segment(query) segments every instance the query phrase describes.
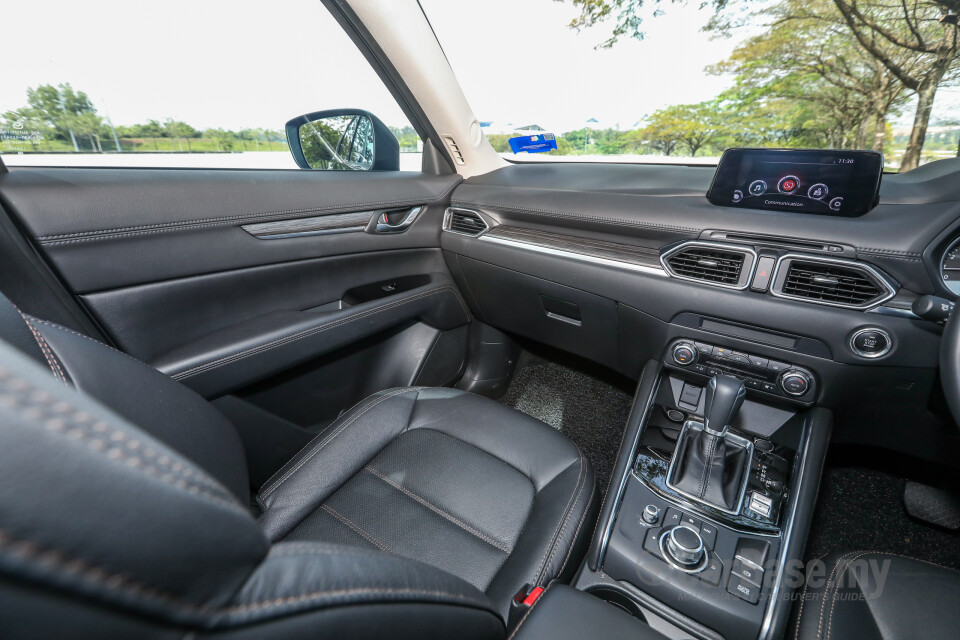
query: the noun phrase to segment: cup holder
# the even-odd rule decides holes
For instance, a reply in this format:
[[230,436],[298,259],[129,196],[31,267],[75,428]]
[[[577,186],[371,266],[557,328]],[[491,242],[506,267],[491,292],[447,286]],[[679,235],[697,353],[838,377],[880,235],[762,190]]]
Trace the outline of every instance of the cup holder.
[[595,587],[584,590],[588,593],[605,601],[611,605],[620,609],[642,622],[648,623],[639,605],[625,593],[619,590],[609,587]]

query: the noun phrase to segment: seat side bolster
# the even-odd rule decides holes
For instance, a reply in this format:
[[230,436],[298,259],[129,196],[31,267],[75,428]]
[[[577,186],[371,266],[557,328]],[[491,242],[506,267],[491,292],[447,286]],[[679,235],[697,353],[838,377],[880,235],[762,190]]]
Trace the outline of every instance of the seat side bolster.
[[282,538],[371,460],[392,440],[409,427],[410,419],[420,387],[390,389],[370,396],[344,414],[312,440],[264,485],[256,498],[264,512],[259,521],[270,539],[276,541]]
[[470,584],[448,573],[425,564],[393,555],[351,547],[322,543],[278,543],[272,547],[270,554],[249,578],[230,605],[224,607],[210,623],[215,629],[255,623],[290,614],[349,606],[385,604],[431,604],[461,607],[466,611],[480,611],[488,613],[502,626],[499,615],[490,599]]

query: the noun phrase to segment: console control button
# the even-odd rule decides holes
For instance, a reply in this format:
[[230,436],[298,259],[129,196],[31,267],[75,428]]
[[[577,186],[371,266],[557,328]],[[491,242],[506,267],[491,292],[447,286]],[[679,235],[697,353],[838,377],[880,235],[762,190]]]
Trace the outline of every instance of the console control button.
[[656,505],[648,504],[644,509],[642,516],[643,521],[652,525],[658,522],[660,514],[660,510]]
[[647,551],[663,561],[663,557],[659,545],[659,536],[663,529],[649,529],[643,547]]
[[673,508],[669,508],[666,514],[663,525],[666,528],[676,526],[680,524],[682,516],[681,512]]
[[697,356],[696,348],[692,344],[684,343],[679,343],[673,349],[672,356],[675,363],[684,366],[691,364],[696,360]]
[[685,526],[693,529],[699,531],[701,527],[700,521],[688,514],[681,514],[681,524]]
[[774,383],[763,382],[761,387],[763,391],[771,393],[777,393],[778,388]]
[[713,525],[703,521],[700,526],[700,535],[706,548],[711,549],[715,547],[717,536],[717,528]]
[[772,511],[772,500],[766,496],[757,492],[753,492],[750,496],[749,508],[756,513],[764,517],[769,518]]
[[731,573],[730,579],[728,584],[727,591],[752,604],[756,604],[759,600],[760,591],[760,587],[749,582],[735,574]]
[[699,564],[704,558],[705,552],[702,540],[697,531],[685,526],[676,526],[666,533],[664,551],[676,562],[683,567],[692,568]]
[[751,562],[745,560],[739,556],[735,557],[732,569],[732,573],[755,585],[760,586],[762,583],[764,572],[763,568],[755,565]]
[[771,360],[768,360],[767,367],[768,371],[779,372],[784,371],[791,366],[788,364]]
[[700,579],[712,585],[719,585],[723,569],[723,565],[719,558],[714,555],[711,555],[706,566],[701,572],[697,574]]
[[780,385],[784,392],[792,396],[802,396],[808,391],[810,384],[810,379],[808,375],[799,371],[789,371],[780,378]]
[[707,355],[712,355],[714,347],[708,344],[699,342],[694,342],[696,347],[702,354]]
[[758,356],[750,355],[749,357],[749,361],[752,366],[763,369],[766,369],[769,362],[767,358],[763,358]]

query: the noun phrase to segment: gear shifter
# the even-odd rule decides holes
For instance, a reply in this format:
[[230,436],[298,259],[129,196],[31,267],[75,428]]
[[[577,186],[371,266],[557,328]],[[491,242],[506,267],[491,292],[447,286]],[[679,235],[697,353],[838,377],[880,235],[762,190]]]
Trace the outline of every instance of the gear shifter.
[[705,417],[704,428],[708,433],[719,436],[723,436],[738,413],[743,403],[746,392],[744,384],[739,380],[730,376],[720,375],[714,377],[709,381],[706,392],[704,413]]
[[752,455],[752,442],[728,431],[745,399],[745,387],[741,381],[729,376],[719,375],[712,378],[708,384],[706,393],[703,424],[691,421],[685,425],[675,449],[667,479],[668,486],[687,497],[729,513],[735,513],[739,510]]

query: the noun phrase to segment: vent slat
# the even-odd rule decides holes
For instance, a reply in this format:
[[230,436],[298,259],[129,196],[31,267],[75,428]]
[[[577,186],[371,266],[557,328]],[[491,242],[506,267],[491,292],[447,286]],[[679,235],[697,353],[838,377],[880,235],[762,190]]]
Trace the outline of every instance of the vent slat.
[[690,247],[681,250],[667,258],[667,262],[670,268],[676,275],[712,283],[728,285],[738,285],[745,259],[745,254],[729,251],[699,247]]
[[856,267],[806,261],[792,260],[780,291],[785,295],[809,299],[813,301],[825,302],[856,307],[866,306],[884,296],[887,292],[868,271]]
[[452,231],[468,235],[477,236],[488,228],[486,224],[480,216],[474,213],[467,211],[452,211],[450,217],[448,228]]

